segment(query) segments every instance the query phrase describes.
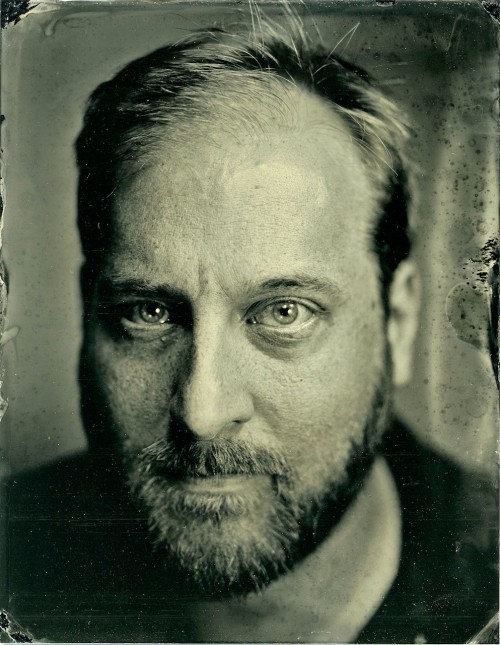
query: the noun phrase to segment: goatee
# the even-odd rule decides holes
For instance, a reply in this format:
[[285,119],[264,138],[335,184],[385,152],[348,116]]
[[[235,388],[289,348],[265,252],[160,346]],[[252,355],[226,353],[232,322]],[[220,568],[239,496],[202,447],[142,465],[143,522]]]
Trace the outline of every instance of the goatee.
[[[366,425],[363,440],[358,444],[352,443],[350,456],[342,476],[326,483],[323,494],[314,499],[301,497],[296,473],[280,452],[250,444],[234,437],[197,442],[184,432],[171,433],[172,438],[158,441],[146,448],[138,455],[126,454],[124,458],[128,480],[136,506],[146,516],[155,547],[169,572],[184,581],[192,593],[211,598],[237,596],[260,590],[287,571],[308,554],[329,534],[359,490],[370,468],[389,419],[390,401],[389,379],[385,379],[374,398],[371,415]],[[242,485],[217,492],[217,481],[225,482],[233,477],[242,481]],[[189,482],[199,483],[214,482],[207,494],[201,486],[190,487]]]

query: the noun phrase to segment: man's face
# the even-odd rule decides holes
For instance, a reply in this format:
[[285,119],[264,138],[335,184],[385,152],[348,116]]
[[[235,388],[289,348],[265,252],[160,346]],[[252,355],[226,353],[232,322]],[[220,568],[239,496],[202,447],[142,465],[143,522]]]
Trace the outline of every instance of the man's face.
[[207,590],[245,590],[260,586],[292,564],[306,531],[314,531],[314,521],[326,503],[341,503],[354,462],[377,438],[384,424],[378,409],[386,382],[386,344],[376,256],[369,249],[376,210],[376,197],[343,122],[329,114],[333,128],[311,127],[297,132],[274,130],[248,139],[244,145],[233,144],[218,136],[224,123],[215,123],[211,137],[205,137],[193,124],[192,137],[181,146],[166,144],[153,163],[132,170],[116,189],[113,210],[114,239],[96,282],[83,352],[125,459],[129,482],[138,503],[149,518],[159,548],[165,550],[168,560]]

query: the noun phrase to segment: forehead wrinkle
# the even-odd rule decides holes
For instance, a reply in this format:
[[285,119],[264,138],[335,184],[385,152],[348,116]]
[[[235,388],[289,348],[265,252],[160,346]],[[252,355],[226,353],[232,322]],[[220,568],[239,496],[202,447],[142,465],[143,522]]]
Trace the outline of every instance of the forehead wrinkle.
[[[169,220],[168,213],[158,217],[153,214],[159,211],[156,204],[149,226],[144,231],[145,238],[137,232],[137,219],[125,217],[125,227],[115,241],[115,253],[108,257],[112,265],[129,276],[139,276],[151,281],[169,281],[170,274],[176,276],[176,287],[185,288],[188,283],[193,297],[207,286],[202,283],[208,280],[208,265],[212,264],[213,273],[212,287],[229,295],[234,292],[234,279],[246,280],[249,273],[255,275],[260,273],[260,264],[257,260],[259,247],[266,255],[266,239],[275,249],[279,244],[285,252],[286,260],[282,262],[280,256],[275,258],[275,267],[278,274],[289,276],[289,271],[322,277],[341,266],[328,251],[329,270],[325,271],[325,254],[328,244],[325,237],[320,249],[309,245],[309,235],[316,237],[314,220],[308,225],[308,218],[297,216],[300,221],[288,220],[284,209],[285,219],[263,216],[260,220],[260,229],[264,236],[260,241],[253,242],[252,220],[246,225],[246,220],[234,209],[214,227],[212,217],[181,217],[179,225],[165,223]],[[232,246],[242,244],[250,253],[250,265],[241,254],[239,263],[228,270],[228,259],[226,255]],[[302,230],[302,243],[291,247],[288,243],[290,230],[297,226]],[[328,237],[343,238],[344,226],[337,224],[328,233]],[[181,247],[185,248],[182,254],[185,269],[179,273],[177,251]],[[231,241],[221,242],[223,230],[229,234]],[[170,244],[175,238],[174,257],[170,257]],[[273,198],[263,204],[272,210]],[[324,209],[323,219],[329,219],[328,209]],[[144,183],[138,194],[144,195]],[[247,290],[253,290],[255,285],[250,283]],[[150,200],[149,189],[144,201]],[[121,266],[117,268],[114,260],[118,260]],[[259,209],[259,204],[254,204],[253,209]],[[190,223],[185,228],[186,218]],[[284,221],[289,221],[289,226],[284,225]]]
[[[104,283],[117,285],[117,289],[130,287],[144,292],[163,291],[184,296],[187,300],[194,302],[204,296],[219,302],[222,295],[229,299],[233,297],[237,290],[228,278],[227,263],[222,250],[218,249],[212,244],[204,249],[209,254],[199,253],[191,257],[183,254],[184,265],[179,264],[178,258],[162,255],[161,244],[157,245],[157,250],[151,247],[150,237],[143,243],[139,243],[138,248],[134,244],[140,236],[135,236],[133,243],[124,248],[117,245],[114,253],[109,254],[100,278]],[[213,267],[213,260],[217,260]],[[219,272],[218,267],[223,267]]]

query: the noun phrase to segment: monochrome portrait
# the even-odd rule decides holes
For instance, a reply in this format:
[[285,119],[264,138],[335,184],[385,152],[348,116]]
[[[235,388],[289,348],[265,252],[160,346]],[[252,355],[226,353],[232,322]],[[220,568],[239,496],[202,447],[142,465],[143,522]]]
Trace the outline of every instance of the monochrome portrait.
[[2,593],[0,627],[5,642],[310,643],[498,643],[498,220],[498,16],[476,1],[278,2],[159,2],[74,0],[27,5],[6,16],[2,48],[3,313],[2,360]]

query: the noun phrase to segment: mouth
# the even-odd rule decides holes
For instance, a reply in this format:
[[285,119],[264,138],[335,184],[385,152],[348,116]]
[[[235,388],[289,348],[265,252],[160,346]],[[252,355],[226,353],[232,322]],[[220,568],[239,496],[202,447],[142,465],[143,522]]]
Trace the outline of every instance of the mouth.
[[242,474],[238,475],[222,475],[206,476],[186,477],[178,481],[184,490],[195,493],[206,494],[214,494],[218,495],[226,493],[236,493],[248,487],[249,483],[256,484],[258,480],[262,480],[267,477],[263,475],[255,475]]

